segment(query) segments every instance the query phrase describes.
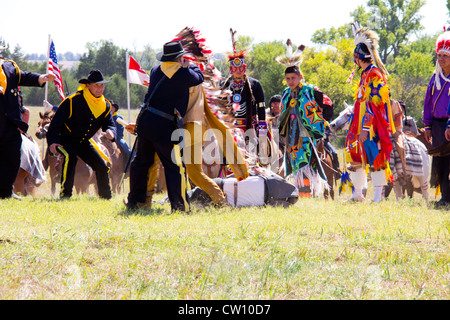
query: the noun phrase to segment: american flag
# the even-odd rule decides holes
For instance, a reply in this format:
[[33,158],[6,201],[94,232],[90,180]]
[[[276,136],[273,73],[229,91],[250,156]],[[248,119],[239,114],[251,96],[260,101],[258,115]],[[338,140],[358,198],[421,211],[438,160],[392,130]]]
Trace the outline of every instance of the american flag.
[[56,87],[59,94],[62,100],[63,99],[64,101],[65,97],[63,91],[64,89],[60,71],[58,66],[57,57],[53,40],[51,42],[49,56],[49,72],[53,73],[56,77],[54,81]]

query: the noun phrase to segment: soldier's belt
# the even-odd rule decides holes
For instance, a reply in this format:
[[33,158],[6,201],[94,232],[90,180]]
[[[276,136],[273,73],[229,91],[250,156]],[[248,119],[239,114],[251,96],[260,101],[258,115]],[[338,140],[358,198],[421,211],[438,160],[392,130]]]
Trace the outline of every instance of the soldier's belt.
[[152,113],[169,120],[172,121],[173,121],[175,120],[175,116],[174,116],[162,111],[149,106],[144,109],[150,111]]

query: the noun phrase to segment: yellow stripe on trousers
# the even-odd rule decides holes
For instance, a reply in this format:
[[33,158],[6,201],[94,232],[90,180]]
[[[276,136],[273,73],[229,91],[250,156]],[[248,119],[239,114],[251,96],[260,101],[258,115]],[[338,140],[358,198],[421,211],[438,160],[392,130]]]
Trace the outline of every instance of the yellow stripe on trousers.
[[62,171],[62,175],[61,186],[60,195],[63,195],[65,182],[67,177],[67,171],[69,159],[69,155],[66,150],[62,147],[57,146],[58,150],[63,154],[64,158],[64,162]]
[[181,153],[179,145],[174,145],[174,153],[176,161],[176,165],[178,166],[180,170],[181,180],[181,193],[184,203],[185,207],[185,211],[190,211],[189,203],[188,203],[186,198],[187,188],[187,182],[185,169],[183,165],[181,157]]
[[[112,162],[111,159],[106,155],[95,140],[91,138],[89,141],[105,162],[110,164],[111,166]],[[108,170],[109,173],[111,167],[109,165]]]

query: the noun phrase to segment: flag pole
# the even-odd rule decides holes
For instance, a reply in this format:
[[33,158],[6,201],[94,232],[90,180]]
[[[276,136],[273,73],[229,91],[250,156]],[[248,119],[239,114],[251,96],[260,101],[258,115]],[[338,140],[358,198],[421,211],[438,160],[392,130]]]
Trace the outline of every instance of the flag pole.
[[[47,56],[47,64],[46,73],[49,73],[49,68],[50,50],[51,40],[51,36],[49,33],[48,37]],[[48,99],[48,82],[49,81],[45,82],[45,94],[43,104],[44,110],[45,112],[45,101],[49,100]],[[44,159],[45,145],[45,139],[42,139],[42,159]]]
[[[128,118],[128,123],[132,122],[131,121],[130,102],[130,98],[129,79],[129,55],[127,50],[126,55],[126,71],[127,89],[127,100]],[[131,145],[131,135],[132,134],[128,133],[129,139],[129,145]]]

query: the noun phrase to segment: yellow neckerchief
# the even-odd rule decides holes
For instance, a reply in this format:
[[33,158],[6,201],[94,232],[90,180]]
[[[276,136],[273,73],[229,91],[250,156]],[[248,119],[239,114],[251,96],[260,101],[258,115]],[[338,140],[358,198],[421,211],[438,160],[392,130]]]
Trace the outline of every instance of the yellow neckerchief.
[[115,117],[117,114],[117,112],[114,112],[112,115],[112,117]]
[[171,79],[176,72],[181,68],[181,64],[177,62],[170,61],[168,62],[162,62],[161,67],[162,72],[170,79]]
[[3,62],[3,60],[0,60],[0,85],[3,89],[2,94],[4,94],[6,93],[7,83],[7,79],[2,66]]
[[78,91],[83,91],[83,95],[91,111],[95,118],[97,118],[103,113],[106,111],[106,101],[103,95],[101,97],[97,98],[93,96],[87,87],[86,84],[83,84],[79,86]]

